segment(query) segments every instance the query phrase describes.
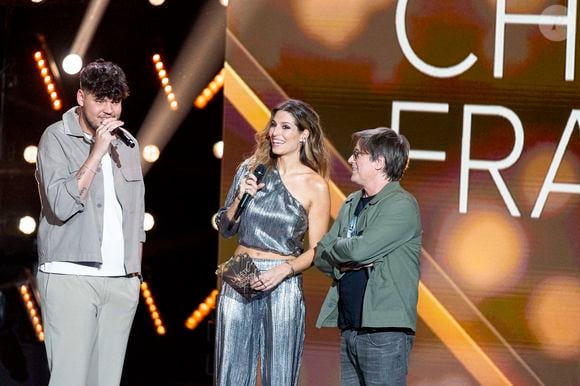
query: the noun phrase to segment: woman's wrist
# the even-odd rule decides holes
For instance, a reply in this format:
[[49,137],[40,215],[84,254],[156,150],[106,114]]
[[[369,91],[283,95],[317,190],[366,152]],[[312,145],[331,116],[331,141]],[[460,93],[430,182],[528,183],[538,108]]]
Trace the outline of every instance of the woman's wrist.
[[296,273],[293,266],[290,262],[291,261],[286,260],[284,263],[288,265],[290,267],[290,271],[287,277],[291,277],[295,276]]

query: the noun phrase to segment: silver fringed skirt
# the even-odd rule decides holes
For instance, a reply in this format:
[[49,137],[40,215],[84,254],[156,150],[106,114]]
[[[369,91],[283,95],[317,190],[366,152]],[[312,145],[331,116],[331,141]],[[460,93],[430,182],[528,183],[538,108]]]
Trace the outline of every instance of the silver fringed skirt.
[[[305,329],[305,306],[303,297],[302,274],[283,280],[276,288],[261,293],[247,301],[224,281],[218,299],[216,326],[214,380],[215,386],[256,386],[258,362],[260,364],[261,380],[263,386],[297,386],[298,382],[304,343]],[[269,259],[253,259],[259,271],[265,271],[280,264],[285,260]]]

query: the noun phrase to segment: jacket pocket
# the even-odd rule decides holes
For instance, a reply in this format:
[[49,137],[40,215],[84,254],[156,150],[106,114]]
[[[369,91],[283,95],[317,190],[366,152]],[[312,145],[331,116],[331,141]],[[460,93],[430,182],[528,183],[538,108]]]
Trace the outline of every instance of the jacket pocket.
[[140,168],[138,167],[129,167],[125,168],[121,168],[121,172],[124,178],[127,182],[139,181],[143,179],[142,172]]

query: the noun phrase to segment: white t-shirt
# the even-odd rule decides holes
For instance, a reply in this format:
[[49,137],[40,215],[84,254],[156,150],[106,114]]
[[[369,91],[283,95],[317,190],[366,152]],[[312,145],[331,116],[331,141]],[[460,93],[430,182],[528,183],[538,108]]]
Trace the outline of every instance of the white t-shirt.
[[41,265],[40,270],[44,272],[52,273],[93,276],[123,276],[127,274],[124,265],[124,246],[122,209],[116,195],[114,185],[112,163],[111,159],[108,153],[103,156],[101,163],[101,169],[103,174],[104,184],[104,202],[103,235],[101,247],[102,264],[95,262],[82,263],[58,261],[48,262]]

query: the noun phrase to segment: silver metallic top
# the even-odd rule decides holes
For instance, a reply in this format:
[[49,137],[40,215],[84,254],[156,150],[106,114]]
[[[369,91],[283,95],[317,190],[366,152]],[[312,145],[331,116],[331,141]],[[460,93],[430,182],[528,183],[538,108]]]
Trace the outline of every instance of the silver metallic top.
[[238,233],[238,243],[247,247],[273,252],[283,255],[299,256],[303,251],[305,234],[308,228],[308,218],[306,210],[300,202],[292,196],[285,186],[276,168],[269,168],[262,180],[265,185],[246,206],[237,223],[231,224],[225,212],[235,199],[240,181],[249,173],[247,160],[238,167],[224,205],[218,212],[216,222],[220,232],[226,239]]

